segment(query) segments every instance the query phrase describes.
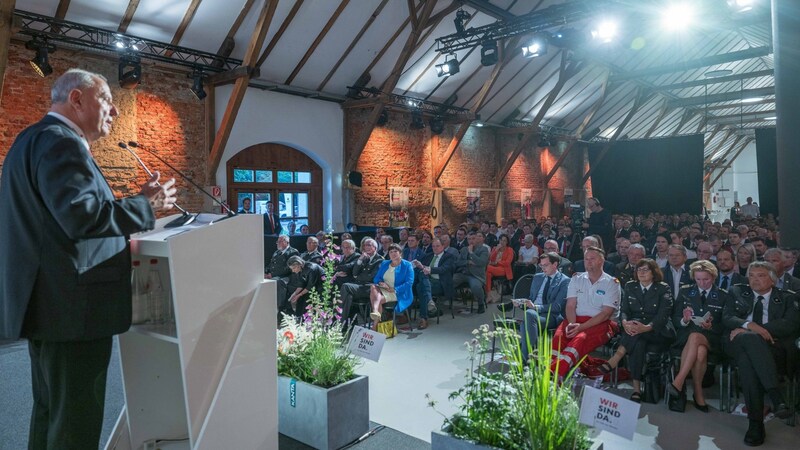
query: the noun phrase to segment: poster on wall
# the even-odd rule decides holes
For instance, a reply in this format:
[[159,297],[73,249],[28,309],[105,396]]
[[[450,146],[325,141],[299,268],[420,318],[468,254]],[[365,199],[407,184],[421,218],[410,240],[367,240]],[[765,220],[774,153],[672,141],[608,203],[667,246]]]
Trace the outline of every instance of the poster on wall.
[[408,212],[409,198],[409,188],[405,187],[390,187],[389,214],[389,218],[390,226],[394,227],[409,226],[409,216]]
[[480,189],[476,188],[466,189],[467,205],[467,213],[466,215],[467,223],[480,223]]
[[532,196],[532,189],[521,189],[521,217],[527,220],[534,219],[533,203]]

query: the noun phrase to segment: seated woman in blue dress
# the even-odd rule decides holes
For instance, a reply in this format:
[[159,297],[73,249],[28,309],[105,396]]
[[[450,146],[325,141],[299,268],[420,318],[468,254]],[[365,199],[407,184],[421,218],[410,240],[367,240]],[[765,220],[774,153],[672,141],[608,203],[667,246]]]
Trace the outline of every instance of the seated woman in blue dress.
[[373,329],[377,328],[382,316],[382,304],[389,302],[396,302],[395,314],[405,311],[413,301],[412,287],[414,282],[414,270],[410,262],[402,259],[402,250],[398,244],[391,244],[388,249],[388,260],[383,261],[373,281],[370,293],[370,299],[372,307],[371,318],[373,322]]

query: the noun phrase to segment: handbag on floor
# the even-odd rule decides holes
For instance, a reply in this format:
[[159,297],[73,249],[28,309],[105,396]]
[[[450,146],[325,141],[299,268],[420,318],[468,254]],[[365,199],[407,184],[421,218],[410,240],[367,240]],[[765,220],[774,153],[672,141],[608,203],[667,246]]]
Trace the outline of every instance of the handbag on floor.
[[377,327],[377,331],[382,334],[384,334],[387,338],[391,338],[397,335],[398,331],[392,320],[383,321],[378,323]]

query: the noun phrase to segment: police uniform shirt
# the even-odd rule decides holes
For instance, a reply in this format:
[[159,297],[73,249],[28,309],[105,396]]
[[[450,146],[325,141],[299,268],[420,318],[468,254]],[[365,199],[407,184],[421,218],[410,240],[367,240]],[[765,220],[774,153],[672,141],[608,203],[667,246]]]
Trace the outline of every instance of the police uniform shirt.
[[572,277],[568,289],[567,298],[577,298],[576,315],[593,317],[601,312],[604,306],[608,306],[618,310],[620,299],[620,286],[618,280],[604,272],[598,280],[593,285],[590,280],[588,272],[582,272]]

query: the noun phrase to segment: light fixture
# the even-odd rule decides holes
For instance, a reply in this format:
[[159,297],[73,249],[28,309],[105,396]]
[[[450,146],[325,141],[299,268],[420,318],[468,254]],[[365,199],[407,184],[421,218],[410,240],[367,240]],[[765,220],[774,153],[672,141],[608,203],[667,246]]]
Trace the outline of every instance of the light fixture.
[[47,77],[53,72],[53,68],[49,63],[49,52],[55,51],[55,46],[51,45],[45,40],[41,41],[35,38],[26,43],[26,48],[36,52],[34,58],[29,61],[31,66],[40,77]]
[[198,100],[203,100],[207,95],[204,89],[203,82],[203,74],[202,70],[195,69],[192,74],[193,83],[190,89],[192,93],[196,96]]
[[671,4],[661,13],[661,26],[668,31],[673,32],[689,29],[694,25],[695,15],[694,9],[687,3],[682,2]]
[[546,38],[542,35],[536,35],[526,46],[522,47],[522,53],[524,57],[529,58],[537,57],[543,55],[547,53],[547,49],[548,43]]
[[466,21],[470,19],[471,15],[462,8],[457,11],[454,21],[455,28],[457,33],[460,34],[464,33],[465,29],[464,28]]
[[414,108],[418,108],[420,105],[422,103],[411,98],[406,99],[406,103],[409,107]]
[[388,123],[389,118],[388,113],[384,108],[381,112],[376,123],[377,126],[383,126],[387,123]]
[[769,116],[771,117],[767,117],[763,118],[764,121],[768,121],[777,120],[777,116]]
[[763,98],[765,97],[751,97],[747,98],[743,98],[741,101],[741,103],[757,103],[765,99]]
[[431,118],[429,122],[431,133],[437,135],[441,134],[444,130],[444,120],[440,116],[436,116]]
[[609,20],[604,20],[599,22],[595,28],[591,32],[592,38],[602,43],[607,43],[613,41],[617,35],[618,31],[618,26],[616,22]]
[[130,38],[120,34],[114,34],[111,40],[111,44],[119,51],[127,51],[131,50],[135,51],[139,51],[145,46],[141,41],[137,41],[136,38]]
[[473,124],[477,127],[484,127],[484,123],[479,121],[478,121]]
[[126,55],[122,57],[121,56],[118,68],[118,79],[120,87],[127,89],[135,89],[141,80],[142,71],[139,57],[130,55]]
[[492,66],[498,62],[498,48],[497,41],[493,40],[487,40],[482,43],[481,50],[481,64],[484,66]]
[[537,144],[538,147],[542,148],[546,148],[551,146],[550,137],[546,134],[544,133],[540,135],[539,140]]
[[418,110],[412,112],[410,126],[409,124],[409,129],[414,130],[419,130],[425,128],[425,124],[422,115],[422,113]]
[[735,12],[739,13],[746,12],[752,10],[754,1],[752,0],[728,0],[728,4]]
[[443,63],[435,66],[437,73],[437,77],[445,77],[453,75],[460,71],[460,66],[458,61],[453,54],[453,58],[447,60]]

